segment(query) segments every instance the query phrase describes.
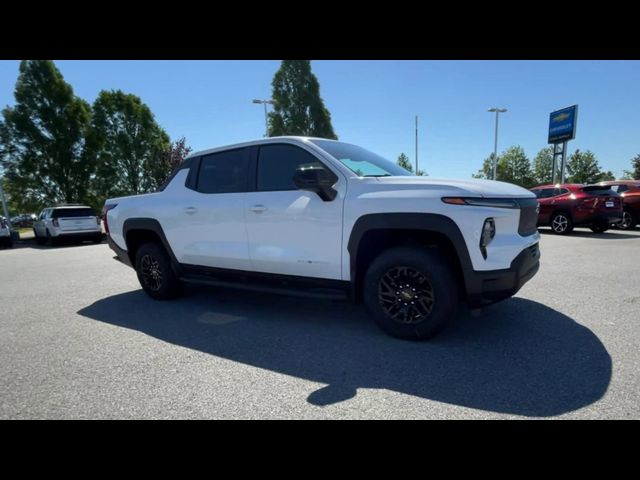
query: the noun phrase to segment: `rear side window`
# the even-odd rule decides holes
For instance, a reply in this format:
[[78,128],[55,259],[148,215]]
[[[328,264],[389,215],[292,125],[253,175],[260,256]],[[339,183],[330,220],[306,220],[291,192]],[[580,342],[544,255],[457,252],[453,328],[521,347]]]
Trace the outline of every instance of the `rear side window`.
[[549,198],[553,196],[554,194],[554,189],[552,188],[543,188],[545,189],[541,189],[536,192],[536,196],[539,198]]
[[53,210],[52,218],[73,218],[78,217],[97,216],[95,211],[91,208],[66,208],[64,209],[59,209]]
[[610,188],[612,187],[606,186],[588,186],[581,188],[583,192],[591,195],[602,196],[617,196],[617,193]]
[[198,176],[197,187],[197,191],[204,193],[235,193],[247,191],[248,178],[249,150],[245,148],[216,153],[202,157]]
[[326,168],[318,159],[309,153],[302,149],[291,145],[269,145],[260,147],[257,172],[257,191],[279,191],[296,190],[297,188],[294,183],[293,178],[297,169],[311,167]]
[[626,185],[613,185],[615,186],[611,186],[611,189],[616,192],[618,193],[622,193],[628,190],[630,188]]

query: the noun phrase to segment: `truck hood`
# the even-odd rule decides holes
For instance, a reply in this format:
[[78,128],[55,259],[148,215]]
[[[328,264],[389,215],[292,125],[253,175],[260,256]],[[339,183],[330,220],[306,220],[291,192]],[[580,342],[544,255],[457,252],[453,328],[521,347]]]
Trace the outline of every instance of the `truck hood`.
[[386,185],[401,185],[405,188],[436,188],[439,190],[451,190],[451,195],[469,195],[485,197],[502,198],[535,197],[533,193],[526,189],[510,183],[490,180],[472,179],[465,180],[455,179],[434,179],[429,177],[415,176],[392,176],[388,177],[373,177],[373,180]]

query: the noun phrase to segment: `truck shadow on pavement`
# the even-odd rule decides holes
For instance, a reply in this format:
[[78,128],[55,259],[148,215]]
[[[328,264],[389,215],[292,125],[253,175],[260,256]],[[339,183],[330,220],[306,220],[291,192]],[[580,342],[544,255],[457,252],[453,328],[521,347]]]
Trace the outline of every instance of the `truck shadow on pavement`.
[[445,332],[428,342],[409,342],[388,337],[377,328],[361,307],[348,303],[283,297],[241,291],[191,288],[186,298],[170,302],[155,302],[138,290],[102,299],[78,312],[82,316],[121,327],[137,330],[167,342],[272,371],[326,384],[309,395],[307,401],[318,406],[334,404],[356,396],[358,387],[386,389],[440,402],[494,412],[535,417],[553,416],[576,410],[596,402],[606,391],[611,378],[612,361],[604,346],[592,332],[561,313],[536,302],[516,297],[488,308],[478,317],[465,313]]

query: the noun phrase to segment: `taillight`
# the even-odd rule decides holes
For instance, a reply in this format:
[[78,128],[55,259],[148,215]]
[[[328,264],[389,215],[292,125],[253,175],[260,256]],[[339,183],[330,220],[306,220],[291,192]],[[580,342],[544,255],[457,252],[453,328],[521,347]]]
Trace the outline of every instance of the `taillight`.
[[105,232],[109,235],[109,229],[107,217],[107,212],[117,206],[117,204],[105,204],[102,210],[102,212],[101,216],[104,223]]
[[581,206],[582,206],[586,208],[594,208],[596,203],[597,203],[597,198],[593,197],[589,197],[582,199],[581,204]]
[[59,223],[58,218],[54,218],[52,221],[54,227],[59,227]]

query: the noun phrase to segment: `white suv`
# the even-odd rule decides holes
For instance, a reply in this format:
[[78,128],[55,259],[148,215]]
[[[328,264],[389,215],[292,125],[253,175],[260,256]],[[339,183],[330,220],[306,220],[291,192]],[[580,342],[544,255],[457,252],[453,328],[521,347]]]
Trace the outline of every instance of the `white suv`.
[[13,247],[13,242],[9,225],[8,221],[4,217],[0,216],[0,245],[9,248]]
[[348,294],[355,302],[363,301],[377,323],[388,333],[403,338],[426,338],[438,332],[454,315],[459,298],[476,307],[510,297],[539,270],[536,197],[530,192],[512,184],[482,180],[440,180],[414,176],[393,163],[356,145],[322,139],[295,137],[276,137],[194,153],[183,163],[160,192],[107,200],[103,212],[109,244],[121,261],[135,268],[144,292],[161,301],[178,295],[184,282],[325,297]]
[[38,244],[53,244],[62,239],[72,238],[82,240],[91,240],[99,244],[103,239],[101,221],[94,209],[90,207],[81,205],[67,205],[56,207],[46,208],[41,212],[33,227],[34,234]]

